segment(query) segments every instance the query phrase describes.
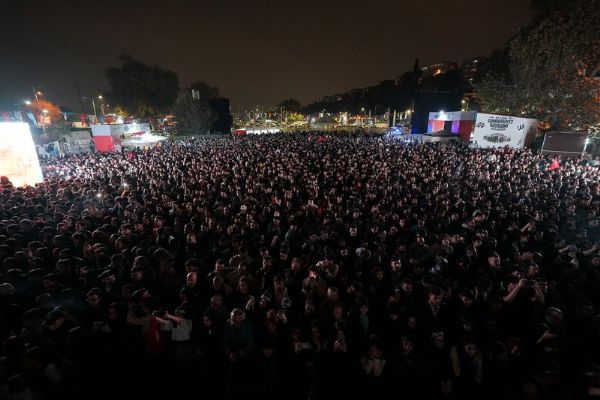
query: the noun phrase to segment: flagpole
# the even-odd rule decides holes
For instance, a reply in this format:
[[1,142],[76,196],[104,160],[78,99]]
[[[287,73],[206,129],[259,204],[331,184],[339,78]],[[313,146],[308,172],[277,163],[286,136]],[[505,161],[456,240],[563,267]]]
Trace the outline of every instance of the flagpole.
[[[43,111],[44,110],[40,110],[40,121],[42,126],[43,132],[44,137],[46,137],[46,128],[44,118],[45,120],[45,115]],[[32,88],[34,96],[35,96],[37,108],[38,107],[39,109],[40,105],[38,95],[38,91],[34,85]]]

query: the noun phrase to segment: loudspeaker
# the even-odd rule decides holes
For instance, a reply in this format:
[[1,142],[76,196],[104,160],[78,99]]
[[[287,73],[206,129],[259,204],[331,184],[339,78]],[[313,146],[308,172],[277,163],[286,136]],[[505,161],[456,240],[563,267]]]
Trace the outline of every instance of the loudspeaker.
[[232,126],[233,120],[230,110],[229,99],[225,98],[216,98],[212,99],[209,99],[209,104],[213,111],[217,115],[217,120],[214,125],[212,129],[212,133],[225,134],[230,134]]

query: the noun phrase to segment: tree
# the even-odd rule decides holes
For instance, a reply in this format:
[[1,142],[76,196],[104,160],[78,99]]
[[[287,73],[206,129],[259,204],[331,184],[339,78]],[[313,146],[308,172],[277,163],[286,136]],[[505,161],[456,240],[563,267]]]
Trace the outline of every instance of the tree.
[[562,12],[566,11],[570,8],[576,6],[580,0],[531,0],[531,9],[533,13],[534,20],[539,20],[544,18],[556,12]]
[[286,111],[294,113],[298,113],[299,112],[301,108],[301,104],[298,100],[291,98],[281,101],[277,106],[278,110],[282,108]]
[[212,128],[216,121],[216,116],[209,104],[207,98],[196,99],[192,97],[191,89],[182,91],[174,107],[174,113],[177,123],[177,128],[179,133],[193,135],[200,135],[208,133]]
[[575,0],[570,2],[571,7],[562,7],[553,12],[544,8],[532,24],[526,27],[508,43],[510,77],[503,78],[489,74],[477,87],[482,105],[484,110],[489,112],[510,113],[514,115],[536,118],[555,129],[576,130],[588,130],[600,124],[600,81],[597,77],[600,65],[600,0],[591,0],[581,1]]
[[41,98],[33,101],[26,107],[31,109],[38,119],[43,118],[40,116],[44,115],[44,123],[49,124],[55,124],[64,121],[61,110],[58,106],[51,102],[45,99]]
[[128,113],[141,116],[146,116],[168,112],[177,98],[179,90],[179,83],[177,75],[172,71],[161,68],[157,65],[149,66],[127,55],[120,56],[121,66],[106,68],[105,75],[111,88],[107,96],[110,100],[125,109]]
[[124,118],[127,116],[127,112],[124,110],[122,106],[117,105],[117,106],[114,107],[114,114],[115,114],[123,118]]
[[291,112],[285,115],[286,122],[291,123],[305,120],[305,116],[303,114],[294,112]]

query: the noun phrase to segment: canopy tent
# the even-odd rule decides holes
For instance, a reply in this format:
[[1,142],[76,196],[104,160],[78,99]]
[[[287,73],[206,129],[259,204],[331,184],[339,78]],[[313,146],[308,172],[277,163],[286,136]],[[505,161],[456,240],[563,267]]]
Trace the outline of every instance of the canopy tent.
[[446,133],[443,131],[436,132],[421,134],[422,138],[421,138],[423,143],[440,142],[445,142],[456,141],[460,139],[459,135],[451,133]]
[[95,143],[96,150],[100,152],[104,152],[121,151],[122,141],[133,135],[139,135],[150,134],[150,127],[148,123],[131,123],[129,124],[96,124],[91,126],[92,130],[93,139]]
[[132,137],[121,142],[121,146],[124,148],[142,148],[146,146],[150,147],[165,141],[167,140],[167,137],[149,134],[148,133],[141,135]]

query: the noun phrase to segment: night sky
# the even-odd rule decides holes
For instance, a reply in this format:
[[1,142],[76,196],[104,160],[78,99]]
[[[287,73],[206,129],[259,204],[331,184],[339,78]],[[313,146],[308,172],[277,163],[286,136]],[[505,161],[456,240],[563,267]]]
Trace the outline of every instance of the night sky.
[[284,98],[295,97],[304,104],[324,96],[374,84],[397,76],[412,67],[415,57],[419,57],[422,65],[442,60],[461,61],[466,58],[489,54],[492,49],[501,46],[530,16],[528,0],[423,0],[410,2],[405,0],[172,0],[168,1],[136,0],[66,1],[0,0],[0,91],[31,99],[31,85],[40,85],[50,101],[79,109],[74,84],[79,82],[83,95],[94,95],[108,86],[103,73],[106,66],[115,65],[119,54],[127,53],[148,63],[156,63],[177,72],[182,87],[196,80],[203,80],[220,88],[223,95],[230,98],[235,111],[259,105],[272,106]]

